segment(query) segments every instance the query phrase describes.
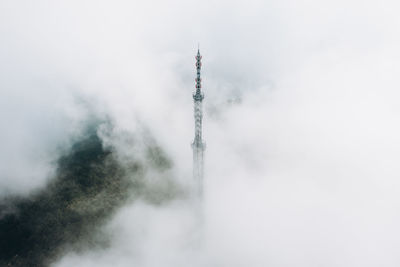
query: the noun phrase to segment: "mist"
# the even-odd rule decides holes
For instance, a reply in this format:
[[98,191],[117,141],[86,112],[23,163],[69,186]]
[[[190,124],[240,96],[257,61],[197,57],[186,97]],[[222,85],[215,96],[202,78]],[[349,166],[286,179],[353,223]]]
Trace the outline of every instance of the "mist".
[[[108,153],[123,174],[115,185],[114,175],[98,175],[105,183],[103,188],[89,186],[90,198],[78,193],[72,197],[83,207],[92,207],[79,215],[82,221],[91,216],[95,203],[106,203],[102,215],[82,226],[86,233],[75,239],[65,238],[48,250],[36,245],[37,266],[65,267],[70,266],[337,266],[398,266],[400,207],[400,149],[399,104],[400,20],[396,12],[400,6],[396,1],[324,1],[306,0],[258,1],[92,1],[15,1],[1,0],[0,5],[0,137],[2,147],[0,154],[0,226],[16,214],[25,214],[18,207],[34,205],[41,196],[64,191],[58,184],[62,159],[73,157],[76,147],[87,139],[89,127],[104,153]],[[202,78],[204,98],[205,179],[202,224],[198,220],[187,190],[192,179],[193,99],[196,51],[199,44],[203,59]],[[115,196],[113,189],[120,181],[127,189],[117,191],[124,196],[117,202],[106,202]],[[56,210],[67,220],[70,209],[41,210],[46,216]],[[11,266],[25,266],[18,262],[0,258]],[[145,170],[138,175],[132,166],[140,166]],[[49,238],[59,235],[57,231],[49,231]],[[53,225],[44,218],[42,225]],[[7,235],[11,243],[17,236]]]

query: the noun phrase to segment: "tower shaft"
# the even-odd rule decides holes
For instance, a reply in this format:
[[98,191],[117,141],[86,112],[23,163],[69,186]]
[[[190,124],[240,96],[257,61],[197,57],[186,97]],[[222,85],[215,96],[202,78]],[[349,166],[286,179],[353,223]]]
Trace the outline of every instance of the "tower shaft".
[[203,116],[202,109],[202,102],[204,98],[204,95],[201,91],[201,57],[199,49],[196,56],[196,67],[197,73],[195,81],[196,81],[196,90],[194,94],[193,93],[194,105],[195,133],[194,140],[192,144],[193,156],[193,175],[195,187],[196,194],[201,197],[203,192],[204,165],[204,155],[205,145],[202,140],[202,120]]

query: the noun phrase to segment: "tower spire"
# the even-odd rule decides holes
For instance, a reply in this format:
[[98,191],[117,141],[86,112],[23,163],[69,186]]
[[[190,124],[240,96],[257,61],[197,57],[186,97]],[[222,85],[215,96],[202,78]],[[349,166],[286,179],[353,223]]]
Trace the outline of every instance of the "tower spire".
[[203,190],[203,181],[204,155],[205,145],[202,140],[202,116],[203,118],[202,109],[202,102],[204,98],[204,95],[201,90],[201,61],[202,57],[198,48],[196,59],[196,66],[195,93],[193,94],[194,106],[195,132],[194,140],[192,144],[193,156],[193,175],[195,186],[195,190],[197,195],[201,197]]
[[194,96],[193,94],[194,101],[199,101],[201,102],[203,100],[204,96],[201,91],[201,65],[202,67],[201,61],[202,57],[200,53],[199,48],[196,57],[196,65],[197,75],[195,80],[196,82],[196,90]]

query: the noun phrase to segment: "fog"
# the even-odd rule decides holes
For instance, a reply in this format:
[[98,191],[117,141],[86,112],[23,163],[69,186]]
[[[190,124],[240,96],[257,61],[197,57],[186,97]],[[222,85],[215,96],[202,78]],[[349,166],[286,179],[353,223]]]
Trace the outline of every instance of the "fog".
[[92,120],[108,121],[112,128],[104,124],[97,129],[104,146],[111,147],[122,165],[144,158],[148,142],[157,144],[172,163],[168,171],[149,171],[145,177],[150,192],[170,190],[157,185],[165,176],[183,190],[192,178],[192,154],[190,144],[194,134],[192,95],[195,75],[194,57],[199,43],[203,57],[202,80],[204,95],[203,135],[206,143],[203,215],[200,223],[190,200],[178,194],[167,201],[155,202],[143,197],[125,203],[100,227],[111,239],[103,248],[67,249],[51,262],[54,267],[81,266],[308,266],[399,266],[398,250],[400,243],[400,179],[399,107],[400,33],[399,4],[395,1],[326,0],[236,1],[103,1],[16,1],[0,0],[0,141],[0,197],[28,196],[48,185],[57,170],[56,160],[81,137]]

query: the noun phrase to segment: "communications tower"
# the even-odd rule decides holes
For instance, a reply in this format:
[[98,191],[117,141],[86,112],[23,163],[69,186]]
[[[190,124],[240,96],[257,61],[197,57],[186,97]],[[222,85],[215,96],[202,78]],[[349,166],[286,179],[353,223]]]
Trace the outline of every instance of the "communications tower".
[[204,95],[201,90],[201,73],[200,75],[201,67],[201,61],[202,57],[198,48],[196,58],[196,65],[197,75],[195,81],[195,86],[196,90],[193,95],[194,105],[195,133],[194,140],[192,144],[193,156],[193,175],[195,188],[194,189],[197,196],[201,198],[203,193],[204,160],[204,156],[205,144],[202,139],[202,119],[203,115],[202,110],[202,102],[204,98]]

